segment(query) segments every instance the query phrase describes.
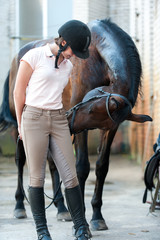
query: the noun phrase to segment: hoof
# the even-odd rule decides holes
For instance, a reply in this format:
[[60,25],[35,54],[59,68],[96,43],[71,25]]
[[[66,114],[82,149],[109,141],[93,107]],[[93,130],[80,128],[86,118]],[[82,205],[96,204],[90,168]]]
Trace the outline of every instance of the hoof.
[[71,216],[69,212],[60,212],[62,213],[58,213],[57,216],[57,220],[60,221],[72,221],[72,220]]
[[18,218],[19,219],[27,218],[26,211],[25,209],[15,209],[14,212],[14,217]]
[[108,230],[108,226],[106,225],[105,221],[101,219],[102,220],[91,220],[90,222],[91,228],[93,231],[97,231]]

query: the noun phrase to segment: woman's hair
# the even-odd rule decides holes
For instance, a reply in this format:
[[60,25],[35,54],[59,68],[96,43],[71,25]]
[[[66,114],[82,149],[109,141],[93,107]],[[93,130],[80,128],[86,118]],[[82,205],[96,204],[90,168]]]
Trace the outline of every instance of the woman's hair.
[[54,39],[55,43],[59,46],[64,40],[63,37],[58,37]]

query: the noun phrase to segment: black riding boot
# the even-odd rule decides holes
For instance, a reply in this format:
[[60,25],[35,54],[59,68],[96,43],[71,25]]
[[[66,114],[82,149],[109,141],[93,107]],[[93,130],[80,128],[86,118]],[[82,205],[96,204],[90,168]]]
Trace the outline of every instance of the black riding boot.
[[84,208],[82,198],[81,191],[79,185],[77,186],[69,189],[65,189],[65,194],[68,207],[69,210],[73,221],[75,230],[75,234],[76,240],[87,240],[91,238],[91,237],[88,233],[90,232],[89,229],[88,225],[85,218]]
[[36,227],[38,238],[38,240],[52,240],[51,236],[50,235],[48,230],[46,218],[45,214],[45,210],[44,193],[43,188],[33,187],[29,187],[29,191],[28,189],[29,194],[29,198],[31,209],[33,216]]

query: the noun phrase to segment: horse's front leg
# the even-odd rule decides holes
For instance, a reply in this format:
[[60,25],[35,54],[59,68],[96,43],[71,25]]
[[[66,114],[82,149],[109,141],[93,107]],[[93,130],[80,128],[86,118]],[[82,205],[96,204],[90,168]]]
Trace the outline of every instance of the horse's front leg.
[[[76,135],[75,141],[76,159],[76,169],[79,182],[82,193],[83,201],[84,201],[85,184],[86,180],[88,177],[90,169],[90,165],[88,157],[88,145],[87,143],[88,131],[85,131],[81,133]],[[84,205],[85,207],[85,204]]]
[[102,196],[104,183],[106,176],[108,172],[109,166],[109,160],[111,145],[112,143],[117,130],[117,128],[114,130],[110,130],[108,133],[108,134],[104,132],[102,135],[100,151],[98,159],[96,163],[96,178],[97,176],[94,193],[91,204],[92,202],[93,213],[91,223],[92,230],[96,230],[94,231],[101,230],[107,230],[108,228],[103,217],[101,212],[102,202]]
[[54,196],[56,195],[54,202],[54,204],[56,207],[58,212],[57,215],[57,220],[60,221],[72,221],[71,216],[64,203],[64,198],[61,191],[60,183],[60,179],[58,171],[56,167],[49,151],[48,150],[48,155],[47,157],[49,165],[49,169],[51,174],[52,184],[54,195]]
[[27,217],[26,212],[24,205],[24,197],[23,180],[23,169],[25,164],[26,158],[24,150],[23,143],[20,139],[19,142],[17,144],[16,155],[15,159],[18,170],[18,180],[17,189],[15,194],[16,204],[14,211],[14,216],[19,219]]

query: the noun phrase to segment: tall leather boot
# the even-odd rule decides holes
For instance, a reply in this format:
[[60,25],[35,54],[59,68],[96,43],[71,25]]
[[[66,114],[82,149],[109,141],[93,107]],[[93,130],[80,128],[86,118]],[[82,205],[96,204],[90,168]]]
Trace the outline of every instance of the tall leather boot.
[[84,208],[81,191],[79,185],[73,188],[65,189],[65,194],[68,207],[69,210],[74,224],[75,234],[76,240],[87,240],[91,238],[91,234],[87,234],[91,232],[90,231],[85,217]]
[[50,235],[48,230],[46,218],[45,211],[44,193],[44,192],[43,188],[39,187],[29,187],[29,191],[28,189],[29,194],[29,198],[31,209],[36,227],[38,238],[38,240],[52,240],[51,236]]

